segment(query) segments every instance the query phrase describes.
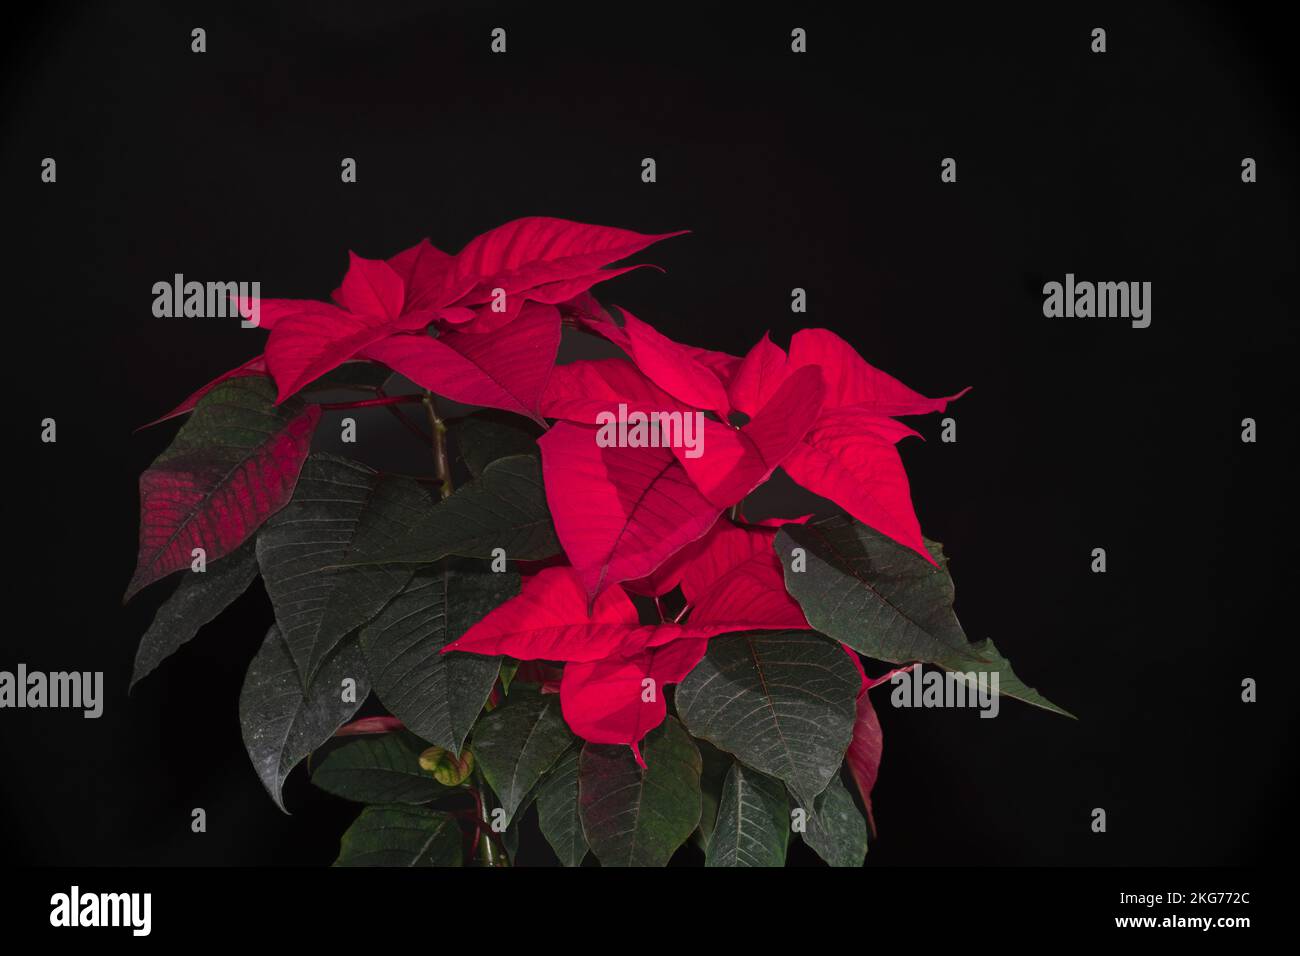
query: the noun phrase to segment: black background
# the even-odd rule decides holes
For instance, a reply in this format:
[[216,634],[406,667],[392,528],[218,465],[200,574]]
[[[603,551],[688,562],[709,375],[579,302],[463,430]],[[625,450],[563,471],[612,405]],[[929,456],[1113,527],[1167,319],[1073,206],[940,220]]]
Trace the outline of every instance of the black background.
[[[641,256],[667,272],[637,271],[595,290],[682,341],[741,354],[768,329],[780,345],[800,326],[827,326],[850,340],[869,361],[929,395],[975,389],[953,407],[959,442],[940,443],[938,417],[913,420],[930,441],[902,446],[923,531],[946,544],[958,590],[957,609],[971,638],[993,637],[1027,681],[1081,718],[1074,723],[1007,700],[997,721],[958,711],[880,710],[886,738],[870,864],[1243,864],[1270,859],[1290,837],[1281,815],[1295,794],[1291,514],[1296,271],[1295,134],[1285,33],[1262,14],[1184,5],[1080,5],[853,17],[844,5],[562,7],[412,3],[54,6],[6,29],[2,112],[7,372],[6,609],[0,668],[104,670],[108,703],[99,721],[64,711],[0,711],[0,847],[7,862],[52,864],[328,864],[355,809],[292,778],[285,818],[262,791],[241,744],[236,705],[243,673],[271,618],[260,585],[127,697],[134,645],[172,585],[161,583],[122,609],[137,533],[136,480],[176,427],[131,431],[261,348],[264,333],[214,319],[154,319],[151,286],[179,272],[200,280],[261,280],[264,296],[325,298],[345,270],[347,250],[382,258],[426,236],[448,251],[505,220],[538,213],[652,232],[692,229]],[[1042,284],[1069,271],[1086,280],[1153,281],[1153,323],[1042,317]],[[350,451],[380,466],[404,434],[377,412]],[[808,29],[809,53],[789,53],[791,27]],[[493,57],[488,32],[506,27],[510,52]],[[1260,680],[1260,702],[1240,703],[1241,678]],[[58,444],[39,443],[39,420],[57,418]],[[1088,52],[1092,27],[1108,29],[1108,53]],[[1258,444],[1238,440],[1243,416],[1259,420]],[[808,289],[809,313],[790,314],[793,286]],[[938,180],[943,156],[958,159],[958,184]],[[1259,161],[1259,183],[1240,182],[1241,157]],[[1107,548],[1109,573],[1089,572],[1092,548]],[[358,183],[340,183],[341,158],[357,158]],[[191,808],[207,809],[208,833],[190,833]],[[208,53],[190,53],[192,27],[207,29]],[[1107,809],[1108,833],[1090,832],[1091,808]],[[640,182],[642,157],[657,159],[658,183]],[[57,184],[39,181],[44,156],[58,160]]]

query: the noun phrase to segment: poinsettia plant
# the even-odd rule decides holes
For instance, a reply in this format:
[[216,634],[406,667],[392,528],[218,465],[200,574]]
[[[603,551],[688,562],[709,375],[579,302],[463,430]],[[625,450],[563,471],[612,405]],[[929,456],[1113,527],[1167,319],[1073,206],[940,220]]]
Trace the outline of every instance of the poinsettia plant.
[[[497,227],[450,256],[424,241],[383,261],[353,255],[332,301],[238,299],[238,311],[269,333],[263,352],[200,389],[161,419],[190,416],[142,478],[139,559],[125,596],[181,572],[138,649],[133,683],[143,678],[262,576],[275,618],[247,672],[238,709],[252,766],[279,807],[287,775],[306,760],[315,786],[364,807],[342,838],[338,864],[503,865],[513,862],[528,809],[561,864],[664,865],[684,843],[695,842],[708,865],[783,865],[793,833],[832,866],[863,863],[883,739],[869,690],[919,661],[963,675],[996,674],[1000,693],[1064,714],[1018,679],[991,641],[969,642],[953,612],[953,587],[940,546],[922,536],[896,443],[917,433],[897,419],[941,411],[961,394],[929,399],[873,367],[833,331],[803,329],[783,348],[765,336],[743,357],[674,342],[626,310],[602,307],[589,290],[635,267],[613,265],[676,233],[658,236],[535,216]],[[324,409],[393,414],[431,452],[428,476],[401,476],[311,448]],[[828,518],[748,519],[744,500],[777,469],[843,511]],[[563,328],[606,339],[624,356],[556,364]],[[861,656],[895,669],[870,681]],[[445,400],[479,410],[448,417]],[[325,402],[341,390],[359,398]]]

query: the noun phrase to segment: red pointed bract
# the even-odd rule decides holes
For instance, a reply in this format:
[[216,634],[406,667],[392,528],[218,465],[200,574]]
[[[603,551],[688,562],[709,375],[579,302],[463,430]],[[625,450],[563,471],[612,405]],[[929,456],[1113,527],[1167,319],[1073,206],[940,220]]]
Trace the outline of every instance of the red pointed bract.
[[507,296],[548,284],[578,279],[639,251],[663,239],[682,234],[678,232],[655,235],[645,235],[626,230],[547,217],[525,217],[502,225],[474,239],[456,257],[455,274],[460,280],[476,279],[477,284],[465,300],[468,305],[485,302],[492,297],[494,289],[502,289]]
[[684,447],[673,449],[697,488],[715,505],[725,508],[739,501],[770,476],[795,448],[817,419],[822,406],[824,390],[820,369],[813,367],[801,369],[787,378],[749,423],[739,429],[709,419],[704,422],[704,439],[700,456],[691,458]]
[[720,512],[694,486],[670,449],[599,447],[596,429],[560,422],[539,439],[547,499],[559,540],[589,595],[593,598],[609,585],[648,575],[679,549],[705,534]]
[[528,303],[514,322],[490,336],[449,330],[436,339],[420,334],[390,336],[366,348],[365,356],[386,365],[426,389],[456,401],[506,410],[539,419],[539,406],[553,367],[561,335],[560,315],[555,307]]

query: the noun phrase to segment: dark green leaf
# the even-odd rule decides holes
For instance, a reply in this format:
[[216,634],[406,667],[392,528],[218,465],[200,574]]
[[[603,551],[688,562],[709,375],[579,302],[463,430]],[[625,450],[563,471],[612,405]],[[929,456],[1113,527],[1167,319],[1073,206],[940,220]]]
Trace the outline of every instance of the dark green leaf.
[[425,803],[451,792],[420,767],[419,755],[425,746],[411,734],[403,732],[366,734],[348,738],[324,757],[315,767],[311,780],[317,787],[342,798],[363,803]]
[[706,851],[706,867],[784,867],[790,831],[789,803],[785,788],[779,781],[734,762],[725,781],[716,821]]
[[640,745],[647,767],[640,768],[628,746],[585,744],[579,762],[579,802],[584,834],[593,852],[604,866],[665,866],[698,825],[701,811],[700,780],[702,766],[699,751],[679,722],[671,716],[646,736]]
[[534,423],[520,417],[497,411],[482,411],[451,421],[448,427],[455,449],[471,474],[476,478],[482,475],[489,464],[501,458],[523,454],[537,455],[537,442],[542,431]]
[[335,866],[438,867],[462,865],[462,841],[458,824],[452,815],[419,807],[399,805],[381,805],[366,808],[343,836]]
[[354,556],[344,563],[428,564],[450,555],[490,559],[497,548],[503,549],[508,560],[538,560],[559,553],[559,546],[546,502],[539,461],[535,456],[515,456],[492,462],[481,477],[459,489],[411,527],[405,535],[363,556]]
[[[910,549],[850,518],[839,516],[806,525],[783,525],[774,544],[785,571],[786,586],[816,629],[875,659],[894,662],[933,661],[968,654],[969,645],[952,609],[954,591],[940,544],[925,542],[940,567],[931,566]],[[796,547],[806,550],[807,570],[792,571],[791,550]]]
[[494,573],[449,561],[418,571],[379,615],[361,630],[361,644],[376,693],[387,709],[420,738],[459,754],[493,686],[501,662],[495,657],[472,654],[441,654],[442,648],[459,637],[488,612],[519,592],[519,577],[513,572]]
[[547,773],[537,788],[536,797],[540,829],[562,864],[567,867],[579,867],[589,850],[582,828],[578,800],[578,771],[581,746],[574,745],[570,748]]
[[[960,674],[966,675],[980,671],[998,675],[998,691],[1000,695],[1011,697],[1052,712],[1074,719],[1074,715],[1053,703],[1019,679],[1012,669],[1010,663],[998,650],[990,639],[971,644],[972,652],[987,662],[974,666],[964,661],[938,661],[941,665]],[[968,675],[965,679],[969,684],[972,680]]]
[[209,564],[204,572],[190,572],[184,575],[178,587],[159,609],[138,647],[130,687],[152,672],[157,666],[195,636],[201,627],[212,620],[245,591],[258,572],[254,541],[250,540],[233,553]]
[[[369,691],[364,665],[355,642],[344,643],[325,663],[311,689],[304,693],[297,667],[277,626],[272,627],[249,667],[240,698],[239,709],[244,742],[257,773],[278,807],[285,811],[282,794],[283,783],[292,769],[307,755],[331,737],[335,731],[353,716]],[[355,680],[355,701],[344,700],[344,680]]]
[[[961,672],[999,671],[1000,692],[1057,713],[1072,716],[1020,681],[990,641],[970,644],[953,610],[954,588],[940,544],[926,540],[927,547],[940,567],[931,566],[912,550],[847,517],[839,516],[804,526],[785,525],[777,535],[775,547],[785,569],[786,584],[814,628],[878,660],[899,663],[923,661]],[[790,558],[793,547],[803,547],[807,557],[806,571],[794,572]]]
[[574,740],[561,714],[558,695],[541,693],[534,687],[518,686],[501,706],[483,716],[474,728],[471,746],[477,764],[505,810],[507,823],[511,820],[529,792],[546,771],[550,769]]
[[859,867],[863,865],[867,850],[867,832],[866,823],[849,793],[837,775],[815,801],[813,810],[807,814],[804,842],[832,867]]
[[706,656],[679,685],[675,696],[678,714],[694,736],[704,738],[755,769],[784,781],[799,801],[809,804],[839,769],[852,734],[860,677],[843,649],[822,636],[803,630],[726,635],[710,640]]
[[732,757],[705,740],[696,738],[695,742],[701,754],[702,762],[701,788],[702,794],[702,810],[700,824],[692,839],[702,851],[706,850],[715,823],[725,781],[734,762]]
[[305,463],[292,501],[264,527],[257,540],[257,557],[282,633],[307,687],[323,661],[346,636],[375,616],[411,577],[411,568],[379,565],[340,568],[347,561],[362,562],[388,544],[434,507],[431,497],[412,480],[380,475],[363,464],[319,453]]

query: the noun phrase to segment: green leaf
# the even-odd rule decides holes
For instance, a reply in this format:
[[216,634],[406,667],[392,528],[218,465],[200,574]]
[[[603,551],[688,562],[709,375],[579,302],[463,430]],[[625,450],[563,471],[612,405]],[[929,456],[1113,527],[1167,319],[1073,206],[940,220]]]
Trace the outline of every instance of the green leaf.
[[282,632],[305,685],[309,687],[324,660],[346,636],[375,616],[410,579],[411,568],[383,566],[339,567],[350,560],[360,562],[387,545],[434,507],[431,497],[412,480],[380,475],[363,464],[319,453],[305,463],[292,501],[263,528],[257,539],[257,558]]
[[189,572],[182,577],[181,583],[157,612],[149,628],[139,642],[130,689],[195,636],[203,625],[211,621],[244,592],[258,573],[254,543],[251,539],[233,553],[209,564],[204,572]]
[[[786,586],[816,629],[877,660],[899,662],[920,660],[930,662],[969,654],[969,645],[952,609],[954,591],[940,544],[926,540],[926,545],[940,567],[931,566],[910,549],[848,517],[839,516],[802,526],[783,525],[774,544],[785,571]],[[804,548],[807,558],[806,571],[793,571],[790,557],[793,547]]]
[[501,681],[503,693],[508,695],[510,686],[514,679],[520,665],[520,661],[508,657],[502,656],[500,660],[499,673],[499,677]]
[[576,867],[581,865],[589,850],[582,828],[578,800],[578,771],[581,746],[574,745],[568,750],[545,775],[536,791],[539,825],[542,832],[564,867]]
[[492,461],[511,456],[524,454],[535,456],[538,452],[537,441],[542,432],[534,423],[510,414],[496,411],[481,411],[450,421],[448,427],[455,449],[473,477],[480,477]]
[[462,839],[456,820],[452,815],[419,807],[400,805],[381,805],[366,808],[343,836],[335,866],[440,867],[462,865]]
[[[998,650],[990,639],[971,644],[973,653],[989,663],[984,663],[975,668],[964,662],[937,662],[948,669],[967,675],[973,670],[981,670],[990,674],[997,673],[999,683],[998,690],[1000,695],[1011,697],[1060,715],[1075,719],[1075,715],[1051,702],[1036,690],[1019,679],[1012,669],[1010,663]],[[970,683],[972,678],[965,676],[965,682]]]
[[515,572],[494,573],[445,561],[438,566],[417,571],[392,601],[361,632],[361,645],[376,694],[387,709],[419,737],[459,754],[470,730],[481,711],[496,678],[501,660],[495,657],[472,654],[441,654],[442,648],[459,637],[478,620],[519,591],[519,578]]
[[[786,585],[814,628],[877,660],[899,663],[923,661],[961,672],[999,672],[1000,693],[1062,715],[1071,715],[1022,682],[990,641],[970,644],[953,610],[955,591],[941,544],[927,540],[926,545],[940,567],[931,566],[912,550],[847,517],[839,516],[802,526],[786,524],[777,535],[775,547],[785,570]],[[793,547],[803,547],[808,558],[806,571],[793,571],[790,556]]]
[[560,550],[546,502],[539,461],[534,455],[508,457],[491,463],[480,478],[462,487],[410,527],[406,534],[362,556],[353,556],[342,564],[429,564],[449,555],[490,559],[497,548],[503,549],[508,560],[536,560],[552,556]]
[[511,820],[535,784],[573,742],[574,738],[561,716],[558,694],[543,695],[534,687],[518,686],[502,705],[483,716],[474,728],[471,747],[480,769],[505,810],[507,823]]
[[701,788],[702,794],[702,810],[700,824],[692,838],[702,851],[706,851],[716,819],[725,782],[734,762],[732,757],[705,740],[696,738],[695,742],[701,754],[702,762]]
[[315,768],[311,778],[316,787],[342,798],[363,803],[425,803],[451,792],[421,768],[418,757],[424,745],[411,734],[403,732],[368,734],[350,738],[328,753]]
[[579,804],[584,834],[593,852],[604,866],[666,866],[676,850],[688,839],[699,823],[701,807],[700,778],[702,767],[699,751],[679,722],[671,716],[645,736],[641,746],[647,768],[639,768],[629,746],[585,744],[579,760]]
[[734,762],[725,781],[716,821],[706,849],[706,867],[784,867],[790,832],[789,803],[785,788],[779,781]]
[[851,738],[861,680],[850,659],[838,645],[813,632],[795,630],[718,636],[709,642],[707,654],[676,689],[676,711],[694,736],[704,738],[754,769],[783,781],[800,802],[808,805],[838,771]]
[[862,867],[867,851],[867,832],[866,823],[849,793],[837,775],[814,803],[814,809],[808,812],[805,831],[803,835],[804,842],[832,867]]
[[[287,813],[282,796],[283,783],[292,769],[353,716],[370,691],[363,662],[354,641],[343,645],[325,662],[318,679],[309,691],[304,692],[298,670],[278,627],[273,625],[248,669],[238,705],[244,741],[256,771],[278,807]],[[344,700],[344,679],[355,680],[355,703]]]

